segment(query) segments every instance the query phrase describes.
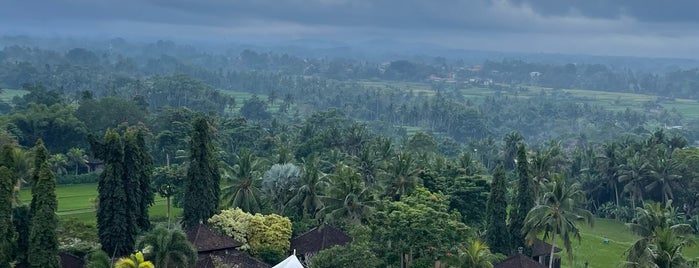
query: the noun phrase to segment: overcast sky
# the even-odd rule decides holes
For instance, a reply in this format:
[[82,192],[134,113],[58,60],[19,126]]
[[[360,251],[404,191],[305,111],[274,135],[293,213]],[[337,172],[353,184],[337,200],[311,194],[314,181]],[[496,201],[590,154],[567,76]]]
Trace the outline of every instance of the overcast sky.
[[168,38],[189,40],[198,39],[216,42],[233,42],[284,41],[298,39],[328,40],[352,44],[379,39],[414,44],[432,44],[453,48],[505,51],[660,57],[699,58],[699,0],[408,0],[0,0],[0,34],[36,34],[111,37]]

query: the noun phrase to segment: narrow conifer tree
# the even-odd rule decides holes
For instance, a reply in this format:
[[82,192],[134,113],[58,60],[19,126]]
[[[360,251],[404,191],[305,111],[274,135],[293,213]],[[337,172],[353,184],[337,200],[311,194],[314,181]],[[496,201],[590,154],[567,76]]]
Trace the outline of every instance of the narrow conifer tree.
[[[28,263],[31,268],[56,268],[60,267],[60,259],[58,255],[58,243],[56,234],[56,230],[58,226],[58,218],[56,214],[57,206],[57,200],[55,190],[56,185],[55,176],[45,158],[39,165],[35,167],[37,176],[33,187],[33,198],[32,202],[34,211],[31,216],[31,220],[29,236]],[[35,147],[37,152],[48,152],[40,139]],[[42,155],[37,155],[36,163],[40,163]]]
[[513,207],[515,213],[510,219],[510,233],[512,237],[512,245],[516,246],[512,249],[525,246],[525,236],[522,232],[522,229],[526,216],[534,205],[534,197],[532,196],[531,181],[528,164],[526,148],[525,144],[520,144],[517,151],[517,166],[518,186],[515,206]]
[[2,153],[0,161],[0,268],[10,268],[9,264],[13,258],[12,253],[16,248],[12,245],[16,244],[17,235],[12,220],[13,211],[12,206],[14,191],[14,184],[16,181],[15,171],[11,168],[13,165],[11,155],[13,147],[9,145],[5,145],[2,149]]
[[212,142],[212,135],[208,121],[204,118],[197,118],[193,123],[193,131],[191,137],[189,160],[189,166],[185,183],[183,222],[184,227],[187,228],[194,226],[201,222],[205,222],[218,211],[219,198],[220,192],[220,176],[215,159]]
[[99,203],[97,211],[97,223],[99,239],[103,249],[108,254],[113,257],[122,256],[126,256],[133,252],[137,230],[133,209],[134,209],[127,195],[131,194],[126,191],[124,175],[124,148],[121,138],[117,132],[113,130],[108,130],[105,135],[103,144],[92,138],[90,140],[92,150],[95,156],[103,160],[105,166],[100,176],[98,187]]
[[[30,183],[35,185],[39,178],[40,167],[42,163],[48,161],[49,155],[48,151],[44,145],[42,140],[38,140],[36,145],[33,149],[34,153],[34,168],[30,178]],[[35,208],[35,189],[33,186],[31,193],[32,197],[32,201],[30,203],[30,217],[34,214]]]
[[510,238],[507,231],[506,219],[507,215],[507,208],[505,178],[505,173],[501,164],[494,171],[490,189],[490,194],[488,198],[486,210],[487,224],[486,242],[493,252],[498,253],[508,254],[510,249]]
[[145,140],[145,134],[144,130],[139,128],[136,132],[137,155],[139,160],[140,165],[138,177],[141,197],[139,201],[139,212],[136,219],[138,227],[142,230],[150,230],[151,226],[148,212],[148,208],[154,204],[154,198],[155,192],[151,184],[151,177],[153,173],[153,159],[148,150]]

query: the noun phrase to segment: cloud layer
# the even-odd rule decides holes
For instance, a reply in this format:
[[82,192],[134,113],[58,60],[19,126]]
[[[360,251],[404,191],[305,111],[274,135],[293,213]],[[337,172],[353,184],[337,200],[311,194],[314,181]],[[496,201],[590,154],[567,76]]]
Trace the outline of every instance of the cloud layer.
[[300,38],[312,38],[348,42],[379,38],[407,42],[436,44],[456,48],[541,52],[574,53],[696,58],[699,52],[699,1],[689,0],[660,1],[642,0],[389,0],[97,0],[5,0],[0,3],[0,33],[13,33],[78,34],[112,36],[137,36],[202,38],[214,41],[270,39],[282,41]]

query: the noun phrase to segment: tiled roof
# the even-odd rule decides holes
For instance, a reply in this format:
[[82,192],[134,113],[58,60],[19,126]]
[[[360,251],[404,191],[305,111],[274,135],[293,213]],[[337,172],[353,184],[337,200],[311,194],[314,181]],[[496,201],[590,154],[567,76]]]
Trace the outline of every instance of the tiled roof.
[[547,268],[547,266],[541,264],[526,256],[522,254],[516,254],[506,259],[501,262],[494,265],[493,268]]
[[206,225],[200,223],[198,226],[191,228],[186,232],[187,238],[195,247],[199,253],[204,253],[219,250],[234,249],[243,245],[241,243],[226,235],[212,229]]
[[291,250],[295,250],[297,254],[303,254],[312,253],[337,245],[344,245],[352,241],[352,238],[343,232],[329,225],[323,225],[312,229],[296,237],[291,240]]
[[[550,255],[552,245],[545,242],[539,239],[535,239],[530,247],[532,251],[532,257],[534,257]],[[554,251],[556,253],[561,251],[561,249],[557,247],[556,247]]]

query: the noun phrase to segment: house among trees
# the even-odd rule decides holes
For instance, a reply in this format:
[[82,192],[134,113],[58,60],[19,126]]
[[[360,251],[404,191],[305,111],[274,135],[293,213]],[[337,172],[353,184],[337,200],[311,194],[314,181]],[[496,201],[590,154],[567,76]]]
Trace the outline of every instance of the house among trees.
[[211,268],[215,267],[214,263],[219,262],[223,264],[242,267],[259,268],[267,268],[271,266],[251,256],[245,252],[237,250],[243,244],[226,235],[220,233],[203,224],[200,224],[186,231],[187,238],[194,246],[198,253],[198,259],[195,266],[197,268]]
[[[543,241],[539,239],[535,239],[531,247],[532,255],[532,259],[540,263],[548,266],[551,252],[552,245]],[[560,257],[555,256],[554,263],[553,267],[558,268],[560,267],[561,261]],[[554,252],[557,253],[561,251],[561,249],[555,246]]]
[[541,264],[526,256],[520,253],[518,253],[506,259],[501,262],[494,265],[493,268],[548,268],[548,266]]
[[322,250],[337,245],[341,246],[349,243],[353,240],[351,237],[340,230],[327,224],[322,225],[314,228],[292,239],[290,243],[290,249],[300,256],[304,260]]
[[[494,265],[494,268],[541,268],[548,267],[551,250],[554,246],[539,239],[535,239],[530,247],[532,253],[530,258],[523,254],[522,251],[506,259],[499,263]],[[555,256],[553,267],[556,268],[560,268],[561,262],[559,257]],[[557,253],[561,251],[561,249],[555,246],[554,252]]]

